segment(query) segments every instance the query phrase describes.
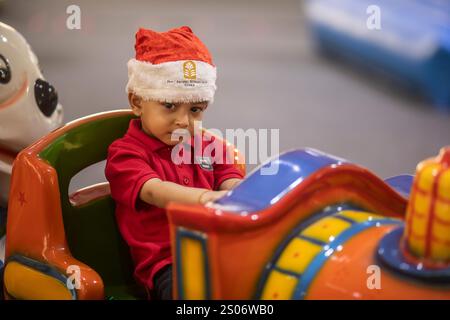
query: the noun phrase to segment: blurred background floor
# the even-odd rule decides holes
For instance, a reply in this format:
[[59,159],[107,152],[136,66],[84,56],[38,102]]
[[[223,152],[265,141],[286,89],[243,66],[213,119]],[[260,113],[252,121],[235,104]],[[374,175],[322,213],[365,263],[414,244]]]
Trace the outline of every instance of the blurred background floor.
[[[12,26],[24,35],[38,57],[44,75],[56,88],[64,108],[66,122],[92,113],[128,107],[125,89],[127,78],[126,62],[134,55],[134,34],[140,26],[161,31],[188,24],[210,49],[218,69],[218,89],[214,103],[207,111],[204,122],[207,128],[280,129],[280,151],[296,148],[312,147],[350,160],[368,168],[382,177],[414,172],[416,164],[423,159],[437,154],[440,147],[450,144],[450,116],[439,113],[425,100],[411,95],[384,81],[356,70],[339,61],[326,59],[318,55],[308,34],[301,1],[169,1],[49,1],[5,0],[0,11],[0,20]],[[81,9],[81,30],[67,30],[66,25],[66,7],[76,3]],[[73,181],[72,190],[93,182],[104,180],[101,165]]]

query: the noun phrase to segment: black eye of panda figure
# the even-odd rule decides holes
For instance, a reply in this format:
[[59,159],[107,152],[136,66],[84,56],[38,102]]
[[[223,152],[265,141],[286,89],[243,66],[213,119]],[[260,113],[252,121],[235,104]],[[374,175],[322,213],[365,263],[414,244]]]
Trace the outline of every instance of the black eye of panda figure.
[[58,102],[58,96],[57,92],[53,86],[46,81],[41,79],[37,79],[35,83],[34,92],[37,105],[44,115],[48,117],[52,115],[57,106]]
[[0,54],[0,84],[7,84],[11,79],[11,72],[9,64],[7,60],[4,56]]

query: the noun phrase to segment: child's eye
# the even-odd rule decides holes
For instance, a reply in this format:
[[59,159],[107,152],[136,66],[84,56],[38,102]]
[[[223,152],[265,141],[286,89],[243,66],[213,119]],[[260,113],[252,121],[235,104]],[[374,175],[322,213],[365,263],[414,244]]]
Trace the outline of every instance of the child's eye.
[[163,104],[165,108],[169,110],[173,110],[175,107],[176,106],[172,103],[165,103]]
[[195,113],[199,113],[203,111],[203,108],[197,107],[192,107],[191,110],[191,112]]

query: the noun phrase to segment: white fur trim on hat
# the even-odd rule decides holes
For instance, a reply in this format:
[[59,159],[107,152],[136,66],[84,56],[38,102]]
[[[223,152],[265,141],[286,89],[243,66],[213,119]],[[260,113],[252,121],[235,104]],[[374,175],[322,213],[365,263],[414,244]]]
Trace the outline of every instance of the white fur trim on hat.
[[216,85],[216,68],[208,63],[202,61],[190,60],[167,62],[155,64],[134,59],[130,59],[127,64],[128,68],[128,82],[126,88],[126,92],[135,94],[146,100],[151,100],[174,103],[179,102],[197,102],[206,101],[213,102]]

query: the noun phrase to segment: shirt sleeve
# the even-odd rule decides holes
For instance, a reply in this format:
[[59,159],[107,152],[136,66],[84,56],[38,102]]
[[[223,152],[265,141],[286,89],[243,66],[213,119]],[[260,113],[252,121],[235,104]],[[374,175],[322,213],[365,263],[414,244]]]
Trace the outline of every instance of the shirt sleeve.
[[108,153],[105,171],[105,175],[110,184],[111,194],[112,198],[117,202],[136,210],[136,205],[139,199],[139,193],[144,183],[150,179],[155,178],[160,178],[158,174],[152,169],[148,162],[147,155],[142,151],[133,146],[114,142],[108,149]]
[[234,162],[234,151],[233,146],[229,147],[226,146],[226,143],[216,140],[216,143],[221,143],[221,148],[216,149],[221,149],[223,153],[223,157],[216,158],[214,165],[214,190],[219,190],[220,185],[225,181],[229,179],[236,178],[241,179],[245,178],[243,173]]

